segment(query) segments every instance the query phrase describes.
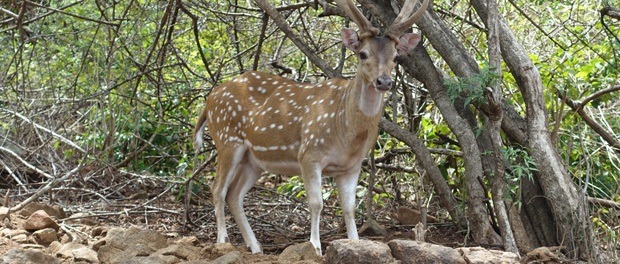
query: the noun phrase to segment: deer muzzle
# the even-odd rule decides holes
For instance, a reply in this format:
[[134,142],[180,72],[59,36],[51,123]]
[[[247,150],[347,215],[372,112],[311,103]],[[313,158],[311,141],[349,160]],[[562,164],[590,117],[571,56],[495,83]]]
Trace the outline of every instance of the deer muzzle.
[[382,75],[381,75],[377,78],[375,87],[380,91],[387,91],[391,89],[392,83],[391,77],[385,74],[384,74]]

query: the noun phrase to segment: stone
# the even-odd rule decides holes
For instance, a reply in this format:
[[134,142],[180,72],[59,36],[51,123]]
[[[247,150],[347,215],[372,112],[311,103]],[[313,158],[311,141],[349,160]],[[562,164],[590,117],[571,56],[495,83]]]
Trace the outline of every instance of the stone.
[[237,251],[231,251],[219,257],[212,262],[212,264],[242,264],[246,263],[241,252]]
[[561,247],[539,247],[527,253],[524,259],[524,263],[561,263],[561,258],[559,254],[555,254],[560,252]]
[[285,248],[283,252],[278,256],[278,263],[284,264],[300,262],[301,261],[308,261],[308,263],[322,263],[322,257],[317,255],[316,250],[310,241],[304,243],[292,245]]
[[368,219],[362,226],[359,231],[359,235],[364,236],[378,236],[387,234],[387,232],[386,228],[380,225],[376,220],[372,219]]
[[163,256],[171,255],[183,260],[196,260],[200,258],[200,248],[193,246],[185,244],[174,244],[165,248],[159,249],[155,254],[165,255]]
[[466,264],[466,262],[459,252],[453,248],[417,241],[396,239],[388,242],[388,245],[391,250],[393,256],[404,264],[413,263],[419,264],[430,263],[461,264]]
[[233,251],[237,251],[235,247],[230,243],[217,243],[211,246],[211,253],[214,258],[217,258],[226,254]]
[[33,213],[40,210],[44,210],[49,216],[53,216],[57,219],[61,219],[66,218],[66,214],[62,208],[58,206],[51,206],[46,204],[33,202],[27,205],[22,209],[18,212],[20,216],[28,217]]
[[[127,229],[119,228],[113,228],[109,230],[104,238],[94,243],[99,246],[106,245],[121,249],[125,249],[133,245],[140,244],[144,244],[155,250],[163,248],[167,246],[167,241],[165,237],[156,231],[141,229],[137,227],[131,227]],[[93,246],[96,251],[97,249],[94,244]]]
[[91,213],[82,212],[74,214],[69,217],[71,218],[75,218],[68,221],[67,222],[71,224],[80,224],[92,226],[99,224],[99,222],[91,217]]
[[7,229],[0,230],[0,236],[5,237],[11,238],[22,234],[27,235],[31,233],[27,231],[22,229],[13,229],[5,228]]
[[345,263],[373,264],[394,263],[400,263],[393,257],[389,246],[381,242],[366,240],[359,240],[341,239],[330,242],[332,243],[327,248],[324,258],[324,263],[328,264]]
[[91,230],[91,236],[94,237],[103,236],[107,235],[108,227],[98,226]]
[[480,247],[469,247],[465,248],[457,248],[465,260],[469,264],[515,264],[519,263],[519,257],[515,254],[511,252],[507,252],[498,250],[493,250],[487,249]]
[[0,259],[0,263],[7,264],[37,264],[41,263],[52,264],[56,264],[60,262],[55,258],[38,250],[30,249],[13,249],[4,254]]
[[9,208],[7,207],[0,207],[0,221],[3,221],[9,214]]
[[98,256],[97,258],[97,253],[93,250],[84,245],[75,242],[71,242],[63,245],[55,254],[59,257],[72,262],[76,262],[83,261],[90,263],[99,263]]
[[96,249],[97,253],[97,257],[101,262],[106,263],[118,263],[121,261],[130,259],[133,256],[127,256],[123,254],[123,250],[107,245],[103,245]]
[[60,250],[63,246],[63,244],[57,241],[55,241],[51,243],[50,244],[48,247],[48,252],[54,254]]
[[24,221],[22,225],[23,229],[30,231],[34,231],[39,230],[46,228],[52,228],[59,231],[59,225],[43,210],[38,210],[33,213]]
[[195,236],[189,236],[187,237],[182,237],[175,241],[173,242],[176,244],[183,244],[192,245],[194,246],[198,244],[198,238]]
[[121,262],[110,262],[112,263],[133,264],[142,264],[146,263],[151,264],[169,264],[181,262],[179,260],[172,256],[152,255],[150,256],[135,256]]
[[[413,209],[406,207],[400,207],[397,212],[396,218],[400,224],[405,225],[412,225],[412,226],[422,222],[422,212],[418,210]],[[433,223],[437,222],[437,219],[432,216],[428,215],[427,216],[427,223]]]
[[41,245],[48,245],[53,242],[58,240],[58,234],[56,230],[52,228],[43,228],[45,229],[38,230],[33,233],[33,236],[36,242]]
[[13,237],[12,235],[11,240],[17,243],[24,244],[33,243],[34,241],[26,234],[19,234],[14,236]]

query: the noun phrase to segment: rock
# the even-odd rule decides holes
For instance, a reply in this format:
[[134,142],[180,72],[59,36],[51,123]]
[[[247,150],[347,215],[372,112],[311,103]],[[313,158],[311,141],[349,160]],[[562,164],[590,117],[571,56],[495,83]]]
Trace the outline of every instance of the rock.
[[97,258],[97,253],[93,250],[89,248],[84,245],[74,242],[69,243],[65,244],[54,254],[59,257],[69,261],[73,263],[83,261],[90,263],[99,263],[98,256]]
[[91,236],[95,237],[99,236],[103,236],[107,235],[108,227],[99,226],[94,228],[91,231]]
[[11,236],[11,240],[17,243],[24,244],[32,243],[35,241],[32,241],[31,237],[25,234],[18,234],[20,235],[16,235],[12,237]]
[[197,237],[195,236],[190,236],[188,237],[182,237],[175,241],[173,242],[176,244],[184,244],[196,246],[198,243],[199,242]]
[[393,256],[404,264],[413,263],[444,263],[449,264],[453,263],[466,264],[464,258],[460,255],[458,251],[452,248],[423,242],[407,240],[400,240],[398,239],[388,242],[389,247],[392,251]]
[[9,214],[9,208],[7,207],[0,207],[0,221],[3,221]]
[[339,239],[331,242],[326,251],[324,258],[324,263],[330,264],[343,263],[357,263],[362,264],[366,263],[370,264],[387,263],[398,263],[398,261],[393,257],[389,246],[381,242],[366,240],[361,240]]
[[504,264],[519,263],[519,258],[515,253],[496,250],[491,250],[480,247],[469,247],[467,248],[457,248],[465,260],[469,264]]
[[43,228],[45,229],[38,230],[33,233],[33,236],[36,242],[41,245],[48,245],[53,242],[58,240],[58,234],[56,230],[52,228]]
[[219,257],[212,262],[212,264],[244,264],[245,262],[244,258],[242,253],[238,251],[231,251]]
[[142,264],[146,263],[151,264],[166,264],[177,263],[180,261],[179,260],[172,256],[152,255],[150,256],[142,256],[132,257],[126,260],[122,261],[122,264]]
[[388,234],[386,228],[380,225],[376,220],[372,219],[368,219],[362,226],[359,231],[359,235],[366,236],[376,236]]
[[539,247],[527,253],[525,259],[524,257],[523,263],[561,263],[561,253],[559,252],[562,247]]
[[[93,244],[93,248],[97,253],[99,261],[107,263],[117,263],[129,261],[133,261],[134,257],[146,257],[157,250],[167,246],[166,238],[158,232],[150,230],[145,230],[135,227],[130,227],[129,229],[113,228],[108,231],[106,236]],[[156,261],[169,259],[168,257],[163,256]]]
[[18,212],[21,216],[28,217],[35,212],[40,210],[44,210],[49,216],[53,216],[57,219],[61,219],[66,218],[66,214],[62,208],[58,206],[51,206],[46,204],[33,202],[27,205],[22,209]]
[[80,224],[92,226],[99,224],[99,222],[91,217],[91,213],[80,212],[72,215],[71,214],[70,218],[75,218],[68,221],[67,222],[71,224]]
[[178,263],[181,264],[212,264],[212,261],[204,260],[193,260],[191,261],[185,261]]
[[282,264],[296,263],[302,261],[308,261],[305,263],[322,263],[322,257],[317,255],[316,250],[310,241],[300,244],[292,245],[286,248],[278,257],[278,262]]
[[155,250],[163,248],[167,246],[166,237],[155,231],[142,229],[135,227],[131,227],[127,229],[119,228],[113,228],[107,231],[107,236],[95,243],[99,245],[107,245],[124,250],[132,245],[140,244],[144,244]]
[[46,228],[52,228],[59,231],[59,225],[52,219],[50,217],[44,210],[38,210],[33,213],[23,222],[22,226],[25,230],[32,231],[40,230]]
[[0,263],[7,264],[40,264],[38,263],[55,264],[60,262],[53,257],[42,252],[38,250],[28,249],[14,249],[9,251],[0,258]]
[[28,235],[29,233],[28,231],[21,229],[12,229],[7,228],[0,230],[0,236],[11,238],[22,234]]
[[[398,221],[399,222],[403,225],[415,225],[422,222],[422,212],[418,210],[413,209],[406,207],[400,207],[397,212],[397,216],[396,217]],[[433,223],[437,222],[437,219],[431,216],[427,215],[427,223]]]
[[200,258],[200,248],[193,246],[185,244],[174,244],[159,250],[154,254],[158,254],[166,256],[171,255],[183,260],[196,260]]
[[45,251],[45,247],[41,245],[37,244],[21,244],[22,248],[25,249],[37,249],[35,250]]
[[55,241],[51,243],[50,244],[48,247],[48,252],[54,254],[60,250],[63,246],[63,244],[57,241]]
[[211,253],[213,257],[213,258],[217,258],[226,254],[233,251],[236,251],[236,248],[230,243],[217,243],[211,246]]
[[126,256],[123,254],[123,250],[107,245],[103,245],[96,249],[97,253],[97,257],[101,262],[108,263],[118,263],[124,260],[128,260],[132,256]]

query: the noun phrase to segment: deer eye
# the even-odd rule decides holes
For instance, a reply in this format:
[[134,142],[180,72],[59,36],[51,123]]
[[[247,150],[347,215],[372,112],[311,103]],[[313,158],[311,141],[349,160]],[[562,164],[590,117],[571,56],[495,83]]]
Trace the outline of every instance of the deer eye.
[[359,53],[359,56],[361,60],[364,60],[368,58],[368,54],[367,56],[366,52],[363,52],[363,51]]

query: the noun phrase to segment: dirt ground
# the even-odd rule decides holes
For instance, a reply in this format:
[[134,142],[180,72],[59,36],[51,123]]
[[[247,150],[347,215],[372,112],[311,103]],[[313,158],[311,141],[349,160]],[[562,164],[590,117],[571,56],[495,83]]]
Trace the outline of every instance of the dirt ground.
[[[180,239],[194,236],[198,239],[197,244],[205,247],[213,244],[216,240],[216,226],[209,188],[205,186],[195,186],[196,195],[191,198],[190,213],[191,224],[186,225],[184,196],[177,184],[165,182],[156,177],[140,178],[118,175],[119,179],[95,183],[100,186],[112,186],[95,192],[73,187],[59,187],[38,200],[43,203],[59,205],[66,213],[68,218],[57,221],[68,228],[61,229],[61,234],[79,237],[83,240],[93,240],[89,235],[96,228],[128,227],[133,226],[158,231],[170,239]],[[263,177],[249,193],[245,200],[245,208],[251,225],[263,247],[264,255],[246,254],[246,260],[253,262],[274,260],[288,246],[309,241],[309,214],[304,196],[296,198],[294,193],[277,193],[273,177]],[[361,236],[363,238],[387,242],[395,238],[414,239],[413,226],[400,225],[395,219],[395,213],[402,204],[398,204],[392,199],[381,199],[374,207],[376,220],[387,229],[387,235]],[[330,191],[331,185],[325,184],[325,203],[321,224],[321,238],[324,252],[329,242],[346,237],[335,191]],[[452,247],[469,246],[480,246],[470,241],[466,241],[464,232],[458,232],[456,228],[438,213],[431,208],[428,213],[438,217],[440,221],[429,225],[426,242]],[[231,215],[227,213],[227,220],[230,242],[242,252],[247,252],[243,240]],[[33,193],[21,193],[16,187],[9,189],[7,202],[13,207]],[[0,253],[4,253],[16,246],[12,243],[0,243]],[[14,217],[9,227],[20,228],[22,219]],[[73,229],[74,220],[69,220],[81,213],[79,229]],[[358,229],[364,221],[361,210],[356,217]],[[479,245],[489,248],[498,249],[493,245]],[[117,181],[123,178],[130,181]]]

